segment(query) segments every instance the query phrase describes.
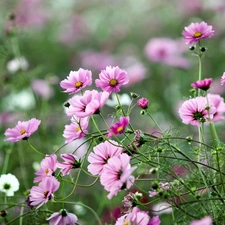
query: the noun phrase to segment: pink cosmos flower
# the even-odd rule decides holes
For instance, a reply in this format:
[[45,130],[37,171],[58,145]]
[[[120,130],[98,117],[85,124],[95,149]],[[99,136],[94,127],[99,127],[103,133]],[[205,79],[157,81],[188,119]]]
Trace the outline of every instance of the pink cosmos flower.
[[37,208],[41,207],[41,206],[49,201],[49,200],[54,199],[54,197],[53,193],[59,189],[60,183],[55,177],[46,177],[42,179],[38,186],[33,186],[30,191],[29,199],[30,201],[30,205],[33,206],[38,205]]
[[225,84],[225,71],[222,76],[220,82],[221,80],[221,85]]
[[212,78],[206,78],[202,80],[199,80],[191,84],[192,87],[195,88],[200,89],[206,91],[209,89],[211,84],[213,80]]
[[65,127],[63,135],[66,139],[65,144],[66,144],[76,139],[80,139],[85,136],[85,135],[88,131],[87,132],[88,122],[88,118],[78,119],[77,120],[74,116],[71,120],[71,124],[69,125],[65,125]]
[[143,109],[147,109],[148,107],[148,103],[149,103],[148,99],[143,97],[144,98],[140,98],[137,102],[138,106]]
[[112,126],[110,128],[107,135],[105,135],[109,138],[113,136],[115,136],[119,134],[122,134],[127,126],[128,126],[130,120],[128,116],[126,117],[121,117],[119,121],[120,122],[117,122]]
[[51,216],[46,219],[46,220],[50,220],[50,225],[67,225],[67,224],[71,225],[75,225],[78,220],[77,216],[75,214],[69,213],[64,209],[63,209],[61,210],[59,211],[61,212],[56,212],[51,215]]
[[93,148],[94,152],[95,153],[91,152],[88,157],[88,162],[91,164],[88,166],[88,170],[91,174],[96,175],[100,175],[103,169],[103,166],[107,163],[108,159],[114,156],[117,156],[121,154],[123,149],[116,141],[110,140],[111,141],[106,141],[102,143],[101,143]]
[[84,88],[84,87],[89,86],[92,84],[92,75],[91,71],[80,68],[78,71],[71,71],[68,77],[62,81],[61,80],[60,85],[63,89],[67,89],[63,92],[66,92],[72,94],[77,92]]
[[132,172],[138,167],[131,167],[130,162],[130,156],[124,153],[120,154],[121,155],[111,157],[108,161],[104,166],[100,176],[100,183],[104,186],[105,190],[109,191],[109,194],[107,195],[108,199],[110,199],[114,196],[116,196],[119,191],[123,189],[129,189],[132,185],[134,181],[135,177],[131,176]]
[[31,120],[27,121],[18,121],[18,123],[15,128],[9,128],[5,131],[4,135],[8,137],[5,141],[12,142],[17,142],[21,140],[27,140],[30,136],[32,134],[37,130],[39,125],[40,125],[41,121],[37,119],[33,118]]
[[209,38],[213,36],[214,35],[214,31],[211,26],[204,22],[200,22],[202,23],[192,23],[187,27],[185,27],[182,33],[184,39],[186,44],[189,44],[196,43],[201,39]]
[[79,168],[81,163],[77,156],[76,156],[72,154],[61,154],[61,158],[66,162],[57,162],[56,166],[61,169],[61,172],[63,176],[68,175],[72,169]]
[[[194,126],[198,126],[200,122],[205,122],[207,118],[213,119],[213,116],[216,111],[215,107],[213,106],[209,106],[205,97],[200,97],[202,96],[187,100],[182,104],[182,105],[179,110],[179,114],[184,124],[190,124]],[[208,108],[209,108],[209,110],[205,109]]]
[[190,223],[190,225],[212,225],[213,223],[212,218],[209,216],[207,216],[199,220],[195,220]]
[[127,84],[129,81],[129,79],[126,71],[119,68],[118,66],[116,67],[107,66],[105,70],[102,70],[98,77],[101,79],[96,79],[95,84],[96,82],[96,86],[101,88],[103,91],[112,92],[119,92],[120,90],[120,86]]
[[160,225],[161,224],[161,220],[160,220],[159,216],[153,216],[149,223],[147,224],[150,225]]
[[38,182],[42,180],[42,179],[46,177],[50,177],[53,176],[55,171],[56,171],[57,167],[56,165],[57,161],[57,156],[54,154],[50,155],[47,155],[41,162],[41,166],[40,170],[39,170],[35,173],[37,176],[38,177],[34,178],[34,182]]
[[136,207],[134,207],[132,211],[129,213],[122,216],[118,218],[115,225],[133,224],[136,225],[148,225],[149,221],[150,221],[150,217],[149,217],[148,213],[140,210]]
[[48,81],[46,80],[39,79],[35,79],[34,81],[33,79],[31,86],[34,92],[41,97],[45,99],[50,99],[54,94],[54,92],[51,86],[50,86]]
[[78,118],[84,118],[94,114],[98,113],[100,109],[104,105],[107,100],[109,96],[109,93],[104,91],[105,92],[98,92],[95,90],[89,91],[91,90],[86,90],[83,96],[75,96],[71,99],[69,100],[70,106],[66,112],[68,116],[75,116]]
[[212,94],[208,93],[207,96],[208,99],[210,103],[214,106],[216,110],[213,115],[213,121],[215,122],[223,120],[225,120],[225,116],[224,118],[223,113],[225,113],[225,105],[224,100],[221,96],[216,94]]

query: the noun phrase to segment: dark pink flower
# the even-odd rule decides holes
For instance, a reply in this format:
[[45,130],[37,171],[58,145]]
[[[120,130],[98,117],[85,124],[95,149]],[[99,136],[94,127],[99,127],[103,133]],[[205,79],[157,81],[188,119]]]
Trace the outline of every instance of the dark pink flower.
[[88,118],[78,119],[77,119],[73,116],[71,120],[71,124],[70,125],[66,125],[64,130],[63,137],[67,138],[65,142],[66,144],[76,139],[80,139],[85,136],[85,135],[88,131],[87,132],[88,122]]
[[184,124],[190,124],[194,126],[198,126],[200,122],[201,123],[205,122],[208,118],[213,119],[213,116],[216,111],[215,107],[213,105],[209,105],[206,98],[201,96],[192,99],[186,100],[182,105],[179,110],[179,114]]
[[84,87],[89,86],[92,84],[92,75],[91,71],[80,68],[78,71],[71,71],[68,77],[62,81],[61,80],[60,85],[63,89],[67,89],[63,92],[66,92],[72,94],[77,92],[84,88]]
[[88,157],[88,162],[91,164],[88,166],[88,170],[91,174],[96,175],[100,175],[102,171],[104,165],[107,163],[108,159],[114,156],[120,155],[121,154],[123,149],[116,141],[110,140],[111,141],[106,141],[102,143],[101,143],[93,148],[94,152],[91,152]]
[[12,142],[17,142],[21,140],[25,140],[29,138],[31,134],[32,134],[37,130],[39,125],[40,125],[41,121],[37,119],[33,118],[31,120],[27,121],[18,121],[18,123],[15,128],[9,128],[5,131],[4,135],[8,137],[5,141]]
[[161,224],[161,220],[160,220],[159,216],[153,216],[149,223],[146,225],[160,225]]
[[195,88],[200,89],[206,91],[209,89],[211,84],[213,80],[212,78],[206,78],[202,80],[199,80],[191,84],[192,87]]
[[118,66],[116,67],[107,66],[105,70],[102,70],[98,77],[101,79],[96,79],[95,84],[96,82],[96,86],[101,88],[103,91],[112,92],[119,92],[120,90],[120,86],[127,84],[129,81],[129,79],[126,71],[119,68]]
[[209,38],[213,36],[214,35],[214,31],[211,26],[204,22],[200,22],[202,23],[192,23],[187,27],[185,27],[182,33],[184,39],[186,44],[188,44],[197,43],[200,39]]
[[221,81],[220,79],[221,82],[221,85],[225,84],[225,71],[221,77]]
[[149,103],[148,99],[143,97],[144,98],[140,98],[137,102],[138,106],[143,109],[147,109],[148,107],[148,103]]
[[53,176],[55,171],[56,171],[57,167],[56,165],[57,161],[57,156],[54,154],[50,155],[47,155],[41,162],[41,166],[40,170],[39,170],[35,173],[37,176],[38,177],[34,178],[34,182],[38,182],[42,180],[42,179],[46,177],[50,177]]
[[127,126],[128,126],[130,120],[128,116],[126,117],[121,117],[119,122],[117,122],[112,126],[110,128],[108,132],[107,137],[109,138],[113,136],[115,136],[119,134],[122,134]]
[[209,216],[207,216],[199,220],[195,220],[190,223],[190,225],[212,225],[213,223],[212,218]]
[[65,161],[63,162],[57,162],[56,166],[61,169],[61,172],[63,176],[68,175],[72,169],[79,168],[81,163],[77,156],[76,156],[72,154],[61,154],[61,158]]
[[135,179],[131,174],[138,167],[131,167],[130,162],[130,156],[124,153],[120,154],[121,155],[111,157],[108,161],[104,166],[102,172],[100,176],[100,183],[104,186],[105,190],[109,191],[109,194],[106,196],[110,199],[114,196],[116,196],[119,191],[123,189],[129,189],[132,185]]
[[50,225],[75,225],[78,220],[77,216],[75,214],[69,213],[64,209],[60,210],[60,212],[56,212],[51,215],[51,216],[46,219],[46,220],[50,220]]
[[37,208],[41,207],[41,206],[49,201],[49,200],[54,199],[54,197],[53,193],[59,189],[60,183],[55,177],[46,177],[42,179],[38,186],[33,186],[30,191],[29,199],[30,201],[30,205],[33,206],[38,205]]
[[88,91],[85,91],[83,96],[75,96],[71,99],[69,100],[70,106],[66,112],[68,116],[75,116],[78,118],[84,118],[94,114],[98,113],[100,109],[104,105],[107,100],[109,96],[109,93],[104,91],[105,92],[98,92],[95,90],[89,91],[91,90],[86,90]]

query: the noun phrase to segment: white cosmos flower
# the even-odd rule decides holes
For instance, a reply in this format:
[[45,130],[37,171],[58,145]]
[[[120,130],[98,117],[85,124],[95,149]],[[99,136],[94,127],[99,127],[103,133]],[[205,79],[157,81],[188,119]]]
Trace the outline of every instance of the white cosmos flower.
[[14,196],[14,192],[19,190],[19,182],[17,178],[13,175],[9,173],[10,174],[4,174],[0,176],[0,190],[1,192],[5,192],[6,194],[6,196]]
[[23,57],[17,57],[19,58],[15,58],[8,62],[6,66],[8,71],[12,74],[13,74],[20,70],[26,71],[28,69],[29,65],[27,60]]
[[[117,96],[119,96],[119,98],[121,105],[125,105],[129,106],[131,101],[131,99],[129,95],[125,93]],[[106,106],[107,105],[111,107],[116,107],[114,106],[118,105],[118,100],[117,102],[116,94],[114,93],[112,93],[112,99],[108,99],[106,102]]]

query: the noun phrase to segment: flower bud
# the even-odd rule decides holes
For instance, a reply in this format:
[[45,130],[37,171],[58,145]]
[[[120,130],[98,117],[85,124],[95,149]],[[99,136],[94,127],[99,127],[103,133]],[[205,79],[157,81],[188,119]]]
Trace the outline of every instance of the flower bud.
[[148,103],[149,103],[148,99],[143,97],[144,98],[140,98],[137,102],[138,106],[143,109],[147,109],[148,107]]
[[69,102],[65,102],[64,104],[64,108],[65,107],[69,108],[70,104]]
[[130,94],[132,98],[138,98],[140,96],[136,93],[132,92]]
[[201,47],[200,50],[201,52],[205,52],[207,49],[205,47]]
[[143,111],[142,109],[140,112],[140,115],[144,115],[145,113],[144,109]]
[[190,50],[192,51],[195,50],[195,46],[190,46],[189,49]]

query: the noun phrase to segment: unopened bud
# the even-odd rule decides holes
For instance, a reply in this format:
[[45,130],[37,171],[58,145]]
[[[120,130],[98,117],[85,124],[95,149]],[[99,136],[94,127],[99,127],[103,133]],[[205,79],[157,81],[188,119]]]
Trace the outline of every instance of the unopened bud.
[[192,51],[195,50],[195,46],[190,46],[189,49],[190,50]]
[[132,92],[130,94],[132,98],[138,98],[140,96],[136,93]]

